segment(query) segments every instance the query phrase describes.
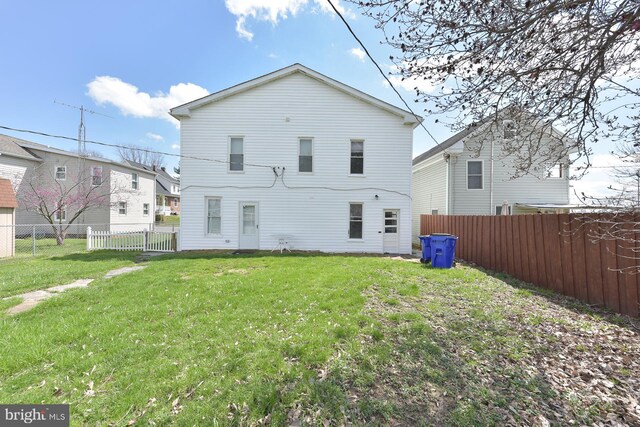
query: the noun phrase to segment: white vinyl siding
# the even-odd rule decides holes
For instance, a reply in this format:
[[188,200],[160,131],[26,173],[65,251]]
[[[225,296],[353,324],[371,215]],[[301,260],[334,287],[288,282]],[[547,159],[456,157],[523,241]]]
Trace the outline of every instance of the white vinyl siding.
[[231,137],[229,143],[229,171],[236,172],[240,172],[244,171],[244,139],[241,137]]
[[309,138],[299,138],[299,158],[298,171],[301,173],[313,173],[313,139]]
[[207,214],[206,219],[206,230],[207,234],[221,234],[221,198],[215,198],[209,197],[205,199],[206,201],[206,210]]
[[[411,198],[396,193],[369,189],[383,188],[411,195],[412,125],[404,125],[404,119],[335,89],[305,74],[296,73],[192,110],[191,116],[182,120],[180,125],[181,143],[181,219],[180,239],[182,249],[235,249],[239,248],[240,220],[240,202],[259,202],[259,249],[270,250],[278,245],[278,236],[287,236],[291,249],[333,252],[361,252],[382,253],[383,246],[383,209],[400,209],[399,229],[400,253],[411,253]],[[244,136],[245,174],[228,173],[228,165],[201,161],[189,157],[203,157],[229,160],[229,136]],[[220,235],[208,235],[206,231],[206,204],[202,201],[213,192],[206,186],[215,187],[215,195],[222,197],[221,211],[222,227]],[[366,177],[349,178],[351,139],[365,140],[366,162]],[[348,239],[349,202],[362,201],[366,205],[363,214],[363,240]],[[299,173],[299,138],[313,137],[313,173]],[[247,162],[286,168],[284,175],[276,180],[272,169],[249,166]]]
[[420,215],[430,213],[436,211],[443,214],[447,214],[447,162],[440,156],[434,160],[431,159],[424,164],[416,165],[412,174],[412,207],[413,211],[412,216],[412,224],[414,243],[418,242],[417,236],[420,234]]

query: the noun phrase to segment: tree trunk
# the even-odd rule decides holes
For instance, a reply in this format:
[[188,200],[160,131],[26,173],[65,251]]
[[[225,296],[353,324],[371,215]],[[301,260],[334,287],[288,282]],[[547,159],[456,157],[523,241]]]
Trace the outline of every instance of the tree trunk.
[[60,227],[54,227],[56,242],[57,245],[60,246],[64,245],[64,243],[66,236],[66,230],[64,230]]

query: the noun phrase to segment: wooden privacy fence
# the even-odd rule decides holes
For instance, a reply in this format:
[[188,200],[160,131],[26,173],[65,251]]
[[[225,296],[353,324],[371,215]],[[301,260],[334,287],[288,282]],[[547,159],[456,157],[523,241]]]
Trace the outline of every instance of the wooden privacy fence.
[[146,231],[127,231],[123,232],[103,231],[93,231],[91,227],[87,227],[87,251],[104,249],[109,250],[131,251],[135,250],[157,252],[175,252],[177,249],[177,239],[176,232]]
[[420,215],[420,234],[449,233],[459,237],[455,256],[492,270],[509,274],[520,279],[591,304],[602,305],[620,313],[638,317],[640,313],[640,276],[636,267],[640,264],[640,255],[637,251],[640,231],[636,225],[640,220],[640,216],[605,214],[540,214],[536,215],[492,216],[466,216]]

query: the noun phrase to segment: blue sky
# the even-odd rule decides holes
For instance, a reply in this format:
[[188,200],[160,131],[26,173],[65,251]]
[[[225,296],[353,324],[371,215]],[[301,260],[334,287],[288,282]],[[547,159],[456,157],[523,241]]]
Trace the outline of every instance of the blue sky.
[[[175,2],[142,1],[66,2],[37,1],[21,2],[0,0],[0,16],[4,17],[0,30],[1,73],[0,86],[0,125],[71,136],[77,135],[79,111],[54,104],[54,100],[75,105],[81,105],[110,116],[90,115],[86,117],[87,139],[119,144],[135,144],[178,154],[179,135],[177,124],[165,113],[169,108],[209,92],[214,92],[285,66],[298,62],[395,105],[403,106],[372,64],[357,50],[359,46],[323,0],[203,0]],[[359,14],[353,5],[342,2],[340,6],[354,29],[380,64],[389,66],[388,56],[395,53],[380,43],[382,34],[369,19]],[[77,148],[74,143],[6,131],[11,135],[69,150]],[[419,129],[415,132],[414,153],[419,154],[435,144],[425,132]],[[452,134],[448,128],[434,124],[435,117],[426,117],[425,124],[439,142]],[[412,101],[411,83],[395,81],[406,101]],[[89,149],[101,151],[108,157],[116,158],[115,152],[88,144]],[[418,114],[423,114],[422,106],[410,103]],[[178,162],[176,158],[167,158],[170,168]],[[601,172],[597,180],[602,185]]]

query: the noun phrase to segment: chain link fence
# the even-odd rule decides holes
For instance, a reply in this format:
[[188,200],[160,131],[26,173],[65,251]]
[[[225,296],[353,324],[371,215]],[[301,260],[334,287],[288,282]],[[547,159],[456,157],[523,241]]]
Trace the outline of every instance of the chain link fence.
[[92,230],[117,232],[155,230],[155,223],[140,223],[138,224],[64,224],[60,225],[40,224],[10,225],[0,225],[0,258],[17,257],[48,256],[58,256],[87,251],[86,235],[87,227],[91,226]]

